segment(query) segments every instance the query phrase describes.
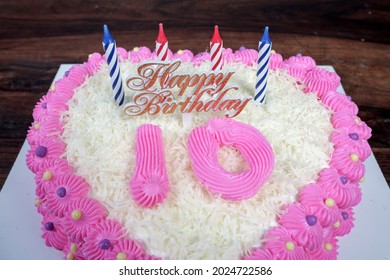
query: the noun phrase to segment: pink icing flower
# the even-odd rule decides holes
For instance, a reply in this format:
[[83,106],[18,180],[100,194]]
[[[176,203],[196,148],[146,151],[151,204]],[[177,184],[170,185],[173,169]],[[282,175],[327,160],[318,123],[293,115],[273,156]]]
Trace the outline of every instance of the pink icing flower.
[[279,221],[280,225],[281,225],[288,229],[292,236],[297,242],[297,244],[310,250],[312,250],[319,247],[322,241],[323,233],[323,229],[320,224],[314,210],[305,205],[296,203],[291,205],[286,208],[286,213],[282,214]]
[[244,257],[244,260],[273,260],[273,256],[271,252],[268,249],[256,248],[248,255]]
[[343,129],[345,128],[358,134],[361,139],[368,140],[371,136],[371,128],[370,128],[357,116],[352,113],[343,111],[339,111],[339,112],[334,113],[331,118],[331,122],[334,128],[337,129]]
[[83,197],[76,197],[70,204],[67,210],[64,215],[64,228],[69,236],[70,240],[77,242],[81,242],[89,233],[89,229],[93,227],[101,221],[106,215],[104,207],[96,200],[91,198]]
[[28,131],[27,138],[28,143],[32,146],[38,144],[44,138],[54,136],[58,136],[62,134],[63,130],[62,124],[61,124],[58,116],[53,116],[49,115],[44,118],[41,118],[41,121],[37,121],[33,122]]
[[85,258],[83,254],[82,247],[83,243],[77,242],[70,242],[70,240],[63,250],[65,260],[85,260]]
[[153,55],[149,48],[145,47],[134,48],[132,51],[129,52],[128,57],[129,58],[131,62],[136,63],[143,62],[141,61],[152,59]]
[[62,229],[61,220],[57,217],[52,216],[50,215],[45,215],[43,218],[42,222],[42,226],[41,228],[43,232],[42,237],[44,239],[47,246],[56,248],[58,250],[63,250],[66,245],[68,242],[68,238],[64,231]]
[[355,151],[359,157],[363,161],[368,158],[368,157],[371,153],[371,149],[369,144],[368,144],[367,140],[363,139],[362,139],[361,135],[352,131],[347,128],[343,128],[333,132],[331,136],[331,140],[334,145],[335,148],[350,148]]
[[308,207],[312,210],[313,216],[314,214],[323,228],[327,227],[335,223],[337,219],[339,212],[337,205],[333,197],[330,197],[324,188],[320,185],[315,184],[311,184],[304,187],[299,193],[298,198],[300,203]]
[[273,52],[271,52],[270,58],[270,62],[269,66],[271,70],[275,70],[281,68],[283,63],[283,58],[281,54]]
[[296,55],[298,56],[293,56],[288,59],[284,61],[281,68],[289,69],[288,70],[289,74],[294,77],[298,79],[303,80],[308,72],[313,69],[316,65],[314,60],[310,57],[308,56]]
[[56,137],[48,137],[41,140],[39,144],[33,145],[27,154],[26,161],[28,167],[32,172],[36,173],[43,168],[46,162],[51,159],[60,157],[64,153],[65,149],[65,144]]
[[49,114],[48,110],[47,110],[51,95],[48,94],[43,96],[42,97],[37,103],[34,108],[33,113],[33,117],[36,122],[39,122]]
[[246,49],[240,48],[240,50],[239,50],[234,53],[235,57],[235,59],[234,61],[240,62],[249,66],[251,66],[255,63],[257,62],[258,54],[259,53],[255,50],[251,49]]
[[330,197],[334,198],[335,201],[339,208],[347,208],[352,207],[358,204],[361,200],[362,194],[358,184],[350,181],[347,176],[341,174],[334,168],[327,168],[322,170],[319,174],[318,183],[324,187]]
[[123,49],[125,48],[117,47],[116,50],[118,57],[119,62],[122,62],[126,60],[128,56],[128,54],[127,50]]
[[88,61],[82,65],[87,69],[89,75],[92,75],[96,72],[101,68],[101,64],[104,60],[101,54],[96,52],[91,54],[90,54],[88,58]]
[[45,162],[42,168],[36,173],[35,180],[37,184],[37,190],[39,189],[43,190],[41,194],[37,194],[40,199],[44,199],[47,194],[47,190],[50,188],[54,188],[53,182],[55,182],[55,179],[61,174],[69,174],[73,172],[72,168],[69,165],[67,161],[59,158],[52,158]]
[[291,234],[288,230],[283,227],[279,226],[280,227],[275,227],[268,231],[264,238],[266,241],[262,249],[267,250],[273,255],[273,259],[284,260],[302,260],[309,259],[303,247],[298,245],[296,241],[292,238]]
[[351,207],[347,209],[340,209],[340,215],[337,223],[333,225],[333,233],[337,236],[343,236],[349,234],[354,226],[353,220],[354,222],[354,213]]
[[211,58],[210,53],[206,52],[202,52],[204,53],[200,53],[195,56],[193,60],[193,64],[196,66],[198,66],[202,63],[207,61],[211,61]]
[[327,71],[327,70],[318,67],[314,67],[311,71],[307,72],[303,82],[306,86],[305,92],[315,92],[320,99],[324,94],[330,91],[335,91],[340,84],[340,77],[336,73]]
[[120,224],[112,220],[103,219],[95,226],[91,228],[89,234],[85,237],[85,241],[83,245],[83,249],[85,256],[89,259],[97,260],[102,259],[108,259],[115,245],[117,244],[118,240],[122,239],[124,235]]
[[330,166],[338,170],[339,174],[343,174],[349,178],[353,182],[358,182],[364,176],[365,172],[365,167],[362,162],[358,155],[356,150],[351,149],[342,147],[344,148],[336,148],[333,152],[330,162]]
[[47,189],[46,204],[51,213],[56,216],[63,217],[64,213],[68,211],[70,207],[70,203],[80,197],[85,197],[89,192],[89,186],[83,178],[77,176],[72,174],[67,174],[65,173],[60,175],[53,179],[52,187]]
[[108,257],[109,259],[128,260],[139,260],[143,259],[144,255],[145,255],[144,252],[140,246],[136,244],[133,240],[125,238],[126,239],[120,239],[113,247],[113,248]]
[[357,115],[358,111],[358,106],[348,98],[348,96],[342,93],[340,93],[336,91],[328,91],[321,96],[321,100],[324,106],[334,112],[345,111],[347,111],[355,115]]
[[331,236],[324,240],[322,244],[319,248],[312,251],[307,252],[311,258],[311,259],[318,260],[336,260],[338,254],[337,250],[339,246],[337,245],[338,241],[335,237]]
[[231,48],[226,48],[228,49],[223,48],[222,51],[222,59],[223,65],[228,65],[226,64],[232,63],[236,61],[236,56],[233,52]]
[[174,54],[172,58],[173,60],[178,59],[180,59],[182,63],[188,62],[192,62],[194,56],[192,52],[188,50],[179,50],[178,52]]

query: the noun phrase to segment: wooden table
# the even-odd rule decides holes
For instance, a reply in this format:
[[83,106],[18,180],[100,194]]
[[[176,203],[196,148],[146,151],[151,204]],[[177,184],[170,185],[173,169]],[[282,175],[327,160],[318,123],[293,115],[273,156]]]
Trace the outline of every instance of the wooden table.
[[155,0],[135,1],[78,1],[74,0],[60,1],[20,1],[0,1],[0,188],[2,187],[25,138],[27,130],[32,121],[32,109],[41,96],[46,93],[60,64],[65,63],[80,63],[86,60],[89,53],[102,51],[102,25],[107,23],[119,46],[129,49],[139,45],[154,48],[158,22],[163,22],[171,50],[190,49],[194,52],[201,52],[208,48],[214,24],[219,24],[225,47],[237,49],[241,46],[256,48],[264,26],[269,25],[274,49],[286,58],[297,53],[312,56],[319,65],[333,65],[340,77],[346,91],[360,107],[359,115],[373,130],[373,135],[369,142],[388,183],[390,179],[390,116],[389,112],[390,106],[390,6],[389,1],[309,1],[305,0],[295,1],[282,0],[264,1],[160,1]]

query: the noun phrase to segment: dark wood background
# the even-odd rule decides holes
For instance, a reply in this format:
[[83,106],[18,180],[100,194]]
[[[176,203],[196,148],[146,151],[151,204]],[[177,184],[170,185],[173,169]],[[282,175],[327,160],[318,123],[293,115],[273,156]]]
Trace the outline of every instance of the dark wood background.
[[0,0],[0,190],[3,185],[25,139],[27,130],[32,120],[32,110],[35,104],[48,89],[60,64],[65,63],[80,63],[86,60],[89,53],[102,51],[102,26],[107,23],[119,46],[130,49],[136,46],[154,47],[158,23],[163,22],[171,50],[190,49],[196,52],[204,51],[208,46],[214,24],[219,24],[225,47],[236,49],[242,46],[256,48],[264,26],[269,25],[274,49],[285,57],[300,53],[311,56],[321,65],[333,65],[340,76],[346,91],[360,107],[359,115],[373,130],[373,136],[369,142],[388,183],[390,179],[390,78],[390,1],[314,1],[310,0],[234,1],[173,1],[169,0],[117,1],[72,0],[56,1],[10,1]]

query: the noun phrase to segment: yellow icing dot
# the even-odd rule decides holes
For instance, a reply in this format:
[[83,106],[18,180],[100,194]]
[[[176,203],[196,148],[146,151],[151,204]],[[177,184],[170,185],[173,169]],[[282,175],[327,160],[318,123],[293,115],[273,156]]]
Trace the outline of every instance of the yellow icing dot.
[[92,57],[93,54],[92,53],[88,55],[88,58]]
[[357,154],[353,153],[351,155],[350,153],[350,158],[353,162],[357,162],[359,160],[359,156]]
[[138,52],[139,50],[139,48],[138,47],[134,47],[133,50],[133,51]]
[[271,53],[272,54],[276,54],[276,51],[275,50],[271,50],[270,54]]
[[182,55],[184,53],[183,50],[179,50],[177,53],[177,54]]
[[77,245],[73,243],[70,245],[70,249],[72,253],[76,253],[78,250],[77,246],[75,246]]
[[335,228],[338,228],[340,226],[340,222],[338,220],[337,222],[333,224],[334,229]]
[[55,91],[56,87],[54,83],[50,88],[51,91]]
[[365,177],[363,177],[358,181],[361,183],[363,183],[365,181]]
[[41,206],[42,204],[42,202],[38,199],[36,199],[35,202],[35,206]]
[[74,256],[73,253],[68,253],[67,256],[67,260],[74,260]]
[[72,219],[75,220],[80,220],[82,216],[82,212],[79,210],[74,210],[72,213]]
[[121,252],[119,253],[118,253],[116,257],[118,261],[119,260],[126,260],[126,256],[127,257],[125,253]]
[[43,175],[43,179],[47,181],[51,180],[52,179],[52,175],[53,175],[50,171],[46,171]]
[[285,248],[289,251],[294,251],[295,247],[294,243],[290,241],[289,241],[285,243]]
[[360,123],[361,125],[361,121],[359,117],[355,117],[354,119],[355,123],[359,125]]
[[325,204],[329,207],[333,207],[335,205],[335,201],[331,198],[327,198],[325,201]]
[[328,251],[331,251],[333,247],[331,243],[326,242],[324,245],[324,249]]
[[34,125],[34,129],[38,130],[39,128],[40,130],[40,124],[39,123],[35,123]]

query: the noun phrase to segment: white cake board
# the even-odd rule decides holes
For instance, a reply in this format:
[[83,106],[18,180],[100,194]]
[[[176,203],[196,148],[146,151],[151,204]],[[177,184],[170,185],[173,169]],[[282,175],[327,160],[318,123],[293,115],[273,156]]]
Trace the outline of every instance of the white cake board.
[[[0,259],[63,259],[63,253],[46,246],[44,241],[41,237],[41,215],[37,213],[34,203],[35,199],[35,186],[34,175],[27,167],[25,161],[29,146],[26,140],[0,193]],[[377,260],[390,259],[390,190],[374,156],[372,155],[365,161],[366,171],[366,180],[360,185],[363,193],[363,198],[360,204],[354,208],[355,214],[355,227],[349,235],[340,238],[339,245],[339,259],[358,260]],[[60,67],[55,79],[59,79],[72,66],[67,64]],[[334,71],[332,67],[327,68]]]

